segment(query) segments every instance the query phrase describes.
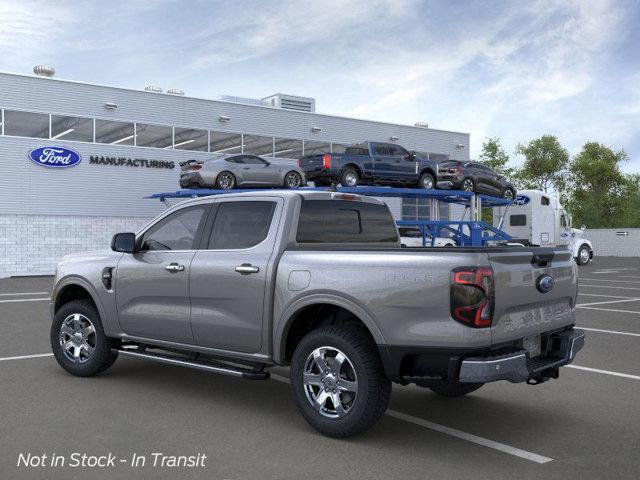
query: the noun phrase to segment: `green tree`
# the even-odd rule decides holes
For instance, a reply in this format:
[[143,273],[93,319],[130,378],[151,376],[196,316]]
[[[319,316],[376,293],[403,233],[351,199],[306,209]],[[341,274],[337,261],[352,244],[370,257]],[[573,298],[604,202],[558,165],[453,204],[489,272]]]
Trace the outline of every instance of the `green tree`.
[[498,173],[507,177],[511,177],[514,173],[514,168],[508,166],[510,158],[503,147],[499,138],[497,137],[490,137],[485,139],[479,159],[481,163]]
[[585,224],[593,228],[614,227],[622,226],[626,222],[625,216],[631,215],[634,209],[630,201],[631,196],[638,194],[639,180],[633,176],[625,177],[620,170],[619,163],[628,159],[624,150],[615,151],[608,147],[597,142],[588,142],[573,159],[570,166],[571,188],[568,204],[576,225]]
[[519,144],[516,149],[516,153],[524,156],[525,160],[521,168],[516,172],[515,179],[519,187],[540,189],[546,192],[552,189],[560,195],[566,187],[566,177],[569,160],[569,153],[559,142],[556,136],[550,135],[544,135],[539,138],[531,140],[526,144]]
[[624,186],[623,201],[624,205],[622,214],[620,220],[616,226],[634,228],[640,228],[640,174],[630,174],[624,176]]

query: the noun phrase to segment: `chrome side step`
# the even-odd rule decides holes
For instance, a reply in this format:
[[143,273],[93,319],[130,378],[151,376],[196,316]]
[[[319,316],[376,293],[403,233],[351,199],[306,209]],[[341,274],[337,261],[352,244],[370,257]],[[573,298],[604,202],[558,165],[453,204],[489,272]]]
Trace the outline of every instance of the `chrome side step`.
[[198,362],[166,355],[121,348],[123,349],[111,349],[115,353],[130,357],[150,360],[162,363],[196,369],[240,378],[254,380],[264,380],[270,378],[270,373],[265,371],[260,371],[228,365],[218,364],[217,365]]

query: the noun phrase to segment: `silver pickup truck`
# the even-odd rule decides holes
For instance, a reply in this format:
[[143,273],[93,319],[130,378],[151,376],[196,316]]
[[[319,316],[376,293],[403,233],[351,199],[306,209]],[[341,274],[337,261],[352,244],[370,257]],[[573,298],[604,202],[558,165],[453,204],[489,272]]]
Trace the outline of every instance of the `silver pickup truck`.
[[488,382],[503,380],[536,384],[558,376],[558,368],[571,362],[584,343],[584,332],[574,329],[577,288],[576,266],[568,250],[518,247],[461,248],[402,248],[395,224],[385,204],[376,199],[341,193],[299,190],[234,193],[186,201],[164,212],[136,234],[121,233],[114,236],[111,250],[65,256],[57,266],[51,304],[53,353],[62,368],[76,376],[93,376],[110,367],[118,356],[136,357],[250,379],[269,379],[268,367],[289,364],[293,397],[304,418],[322,434],[344,438],[370,428],[388,408],[392,382],[422,386],[447,397],[466,395]]

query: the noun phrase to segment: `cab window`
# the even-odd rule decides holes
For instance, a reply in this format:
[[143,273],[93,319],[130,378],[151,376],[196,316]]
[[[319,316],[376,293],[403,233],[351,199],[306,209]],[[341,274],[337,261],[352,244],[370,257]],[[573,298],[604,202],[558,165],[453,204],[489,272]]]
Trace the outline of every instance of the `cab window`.
[[541,198],[541,205],[546,206],[550,205],[550,201],[549,197],[543,196]]
[[246,249],[257,245],[267,238],[276,203],[272,201],[243,201],[239,202],[229,201],[220,203],[216,214],[207,248],[213,250]]
[[181,209],[161,219],[144,233],[140,242],[140,251],[146,251],[194,250],[198,231],[202,222],[207,207],[203,205]]

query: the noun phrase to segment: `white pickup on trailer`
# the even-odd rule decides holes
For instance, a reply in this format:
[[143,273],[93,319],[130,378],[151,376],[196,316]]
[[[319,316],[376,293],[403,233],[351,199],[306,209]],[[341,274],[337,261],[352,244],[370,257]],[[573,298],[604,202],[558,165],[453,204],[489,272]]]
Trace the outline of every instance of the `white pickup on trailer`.
[[567,245],[579,265],[585,265],[593,259],[593,248],[590,242],[582,237],[586,226],[579,229],[572,228],[570,215],[566,212],[560,203],[558,198],[539,190],[523,190],[518,193],[513,205],[507,208],[497,207],[497,211],[493,221],[495,226],[500,228],[512,237],[512,242],[535,246],[558,246]]

